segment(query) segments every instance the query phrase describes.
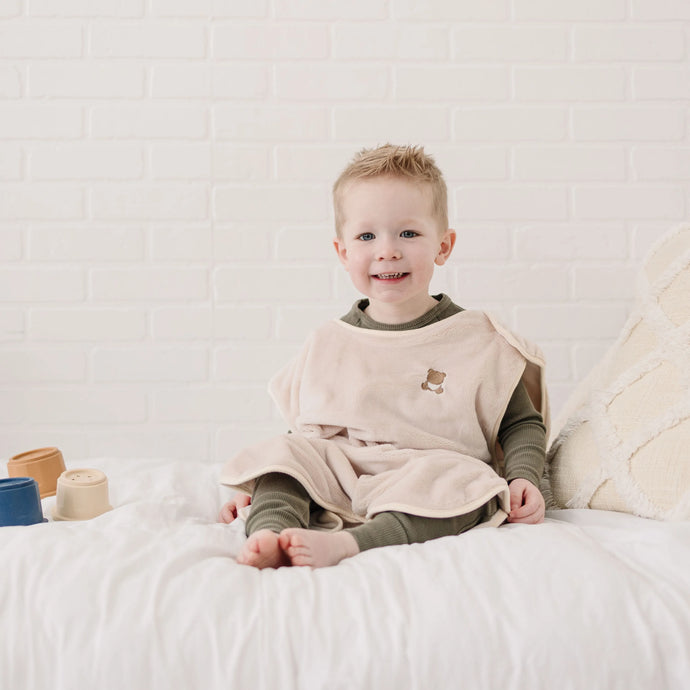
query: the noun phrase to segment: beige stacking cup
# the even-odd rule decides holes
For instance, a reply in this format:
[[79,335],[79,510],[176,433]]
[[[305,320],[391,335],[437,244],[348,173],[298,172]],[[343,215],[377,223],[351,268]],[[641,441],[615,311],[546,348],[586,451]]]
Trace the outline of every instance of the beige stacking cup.
[[41,499],[55,495],[56,491],[58,478],[66,469],[62,453],[56,447],[48,447],[25,452],[14,456],[7,463],[9,477],[31,477],[37,481]]
[[57,500],[52,512],[53,520],[87,520],[98,516],[112,509],[109,501],[107,476],[98,469],[73,469],[62,473],[57,482]]

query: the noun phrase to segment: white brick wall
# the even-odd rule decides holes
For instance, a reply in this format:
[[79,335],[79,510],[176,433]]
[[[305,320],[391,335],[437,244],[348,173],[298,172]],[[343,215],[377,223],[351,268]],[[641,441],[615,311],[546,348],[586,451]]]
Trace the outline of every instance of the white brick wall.
[[60,446],[70,462],[97,455],[154,456],[217,461],[250,441],[283,429],[264,389],[272,372],[291,356],[312,326],[346,311],[356,295],[332,251],[331,182],[357,149],[387,141],[425,144],[447,174],[452,222],[459,235],[455,256],[434,278],[433,289],[449,291],[460,305],[493,309],[512,326],[540,342],[549,359],[549,380],[555,411],[617,335],[632,305],[637,267],[652,242],[690,212],[690,4],[685,0],[350,0],[120,0],[7,0],[0,2],[0,457],[48,444]]

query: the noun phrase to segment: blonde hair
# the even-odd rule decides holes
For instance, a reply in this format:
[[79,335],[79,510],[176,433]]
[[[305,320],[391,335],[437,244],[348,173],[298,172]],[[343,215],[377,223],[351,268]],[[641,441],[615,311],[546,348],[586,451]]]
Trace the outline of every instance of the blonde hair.
[[431,155],[425,153],[423,146],[409,146],[387,144],[371,149],[363,149],[359,151],[333,184],[333,195],[336,231],[339,237],[343,221],[342,199],[344,191],[348,183],[365,179],[385,176],[405,178],[417,183],[430,185],[432,193],[433,212],[439,221],[443,232],[448,228],[448,213],[447,188],[442,174]]

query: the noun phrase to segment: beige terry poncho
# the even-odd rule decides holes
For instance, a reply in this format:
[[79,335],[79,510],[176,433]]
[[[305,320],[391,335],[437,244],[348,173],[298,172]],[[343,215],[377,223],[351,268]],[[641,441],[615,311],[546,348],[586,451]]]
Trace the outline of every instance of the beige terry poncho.
[[245,449],[224,466],[220,482],[251,494],[255,478],[270,472],[281,472],[296,478],[307,490],[314,501],[349,524],[360,523],[382,511],[397,511],[423,516],[441,518],[468,513],[497,495],[504,509],[509,505],[507,482],[498,475],[497,435],[500,423],[516,385],[522,377],[533,403],[549,423],[543,372],[543,359],[539,349],[507,331],[482,312],[466,311],[414,331],[382,331],[357,328],[339,320],[328,322],[311,334],[297,357],[271,381],[270,392],[292,432]]

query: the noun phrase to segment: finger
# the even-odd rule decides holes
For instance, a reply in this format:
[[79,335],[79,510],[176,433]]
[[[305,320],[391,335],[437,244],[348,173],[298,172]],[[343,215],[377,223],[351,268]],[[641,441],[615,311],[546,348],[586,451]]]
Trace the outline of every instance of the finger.
[[249,495],[241,493],[243,494],[237,494],[235,498],[235,503],[238,508],[242,508],[250,505],[251,501],[251,497]]

